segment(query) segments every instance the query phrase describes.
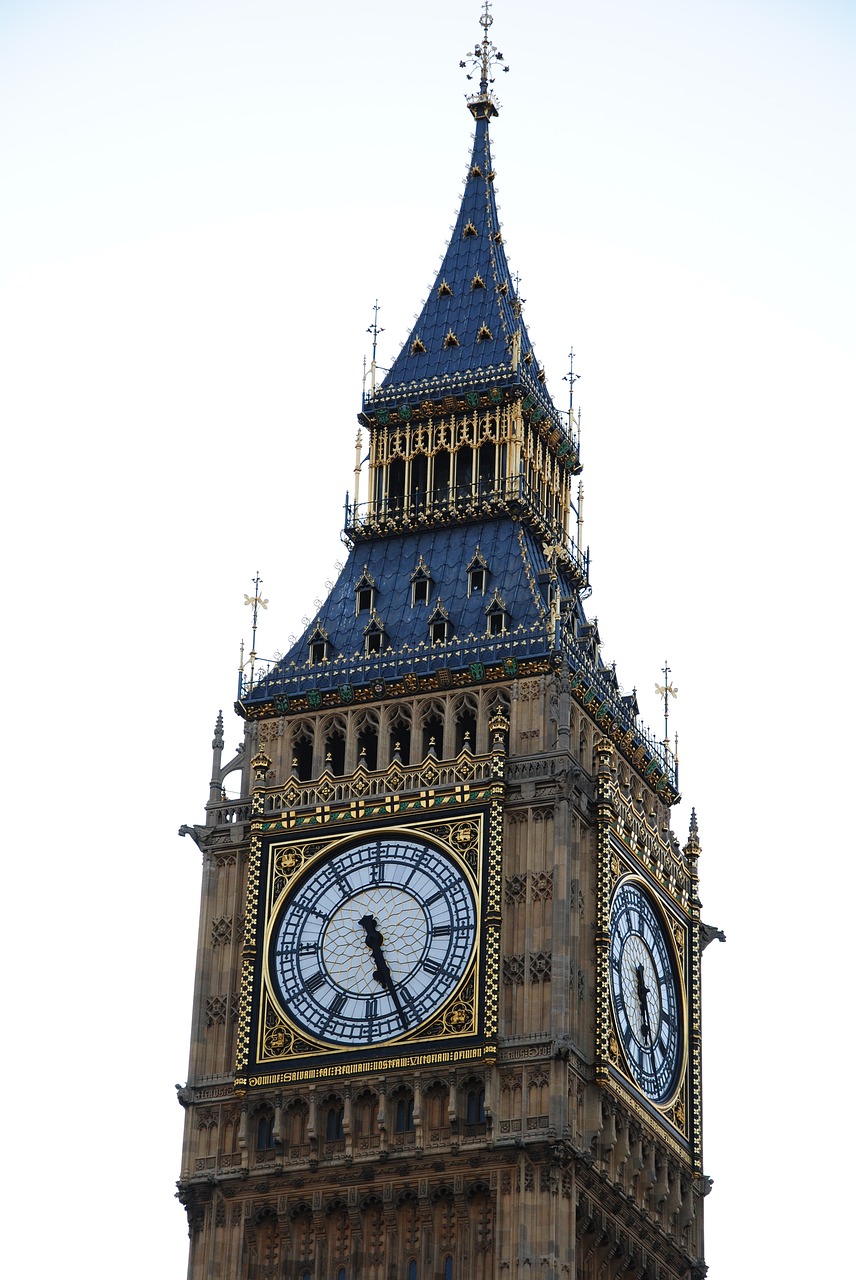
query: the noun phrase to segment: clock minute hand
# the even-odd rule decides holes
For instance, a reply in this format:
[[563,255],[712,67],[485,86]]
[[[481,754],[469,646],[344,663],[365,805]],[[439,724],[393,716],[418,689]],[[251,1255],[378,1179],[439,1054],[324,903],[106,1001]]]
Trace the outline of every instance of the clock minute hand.
[[404,1029],[408,1028],[408,1021],[396,991],[388,965],[382,951],[383,937],[377,927],[377,921],[374,916],[366,915],[359,922],[366,932],[366,945],[370,950],[376,966],[375,978],[390,995]]

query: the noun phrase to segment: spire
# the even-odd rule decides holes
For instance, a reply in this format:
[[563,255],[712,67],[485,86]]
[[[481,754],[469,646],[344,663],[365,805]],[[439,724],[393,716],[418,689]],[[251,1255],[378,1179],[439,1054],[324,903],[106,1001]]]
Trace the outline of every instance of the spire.
[[437,276],[404,346],[365,410],[401,401],[441,397],[447,393],[506,386],[521,385],[534,392],[546,412],[558,422],[558,415],[543,386],[544,376],[537,363],[522,315],[522,304],[506,258],[496,200],[488,121],[499,114],[499,104],[491,90],[497,65],[505,62],[487,35],[493,20],[487,0],[480,20],[484,36],[460,66],[473,65],[469,80],[478,76],[479,91],[466,100],[475,121],[475,134],[459,212]]

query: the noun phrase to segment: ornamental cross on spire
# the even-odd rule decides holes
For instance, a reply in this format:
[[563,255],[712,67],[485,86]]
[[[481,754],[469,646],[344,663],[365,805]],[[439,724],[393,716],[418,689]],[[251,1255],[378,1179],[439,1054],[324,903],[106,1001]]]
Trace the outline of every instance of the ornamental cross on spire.
[[[459,65],[462,69],[471,68],[467,75],[467,80],[472,80],[477,70],[479,74],[479,97],[485,99],[490,97],[488,86],[494,83],[495,77],[492,73],[497,63],[504,63],[503,55],[488,37],[488,32],[494,20],[490,11],[491,5],[490,0],[484,0],[484,8],[479,20],[483,30],[482,39]],[[511,68],[506,64],[501,67],[504,72],[508,72]]]
[[665,681],[665,685],[655,684],[655,692],[664,699],[664,716],[665,722],[664,743],[667,749],[669,748],[669,731],[668,727],[669,713],[669,697],[676,698],[678,693],[677,688],[672,685],[669,679],[671,671],[667,659],[662,670]]

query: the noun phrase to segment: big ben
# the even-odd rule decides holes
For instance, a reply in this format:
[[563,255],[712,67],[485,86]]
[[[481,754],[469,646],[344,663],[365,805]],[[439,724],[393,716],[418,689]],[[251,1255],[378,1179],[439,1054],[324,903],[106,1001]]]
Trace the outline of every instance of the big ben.
[[[190,1221],[190,1280],[498,1280],[502,1277],[679,1279],[704,1276],[701,1066],[699,832],[693,812],[682,844],[671,831],[679,797],[675,756],[640,723],[636,702],[601,658],[598,625],[586,616],[590,561],[580,542],[578,421],[554,405],[532,346],[500,231],[489,131],[500,110],[492,85],[503,58],[492,42],[489,3],[472,61],[474,139],[460,210],[436,279],[400,353],[360,406],[355,487],[346,508],[347,559],[328,596],[284,658],[244,668],[235,709],[245,726],[242,749],[225,759],[222,716],[215,723],[213,769],[205,822],[188,829],[204,858],[198,957],[179,1193]],[[226,800],[222,781],[238,773],[241,799]]]

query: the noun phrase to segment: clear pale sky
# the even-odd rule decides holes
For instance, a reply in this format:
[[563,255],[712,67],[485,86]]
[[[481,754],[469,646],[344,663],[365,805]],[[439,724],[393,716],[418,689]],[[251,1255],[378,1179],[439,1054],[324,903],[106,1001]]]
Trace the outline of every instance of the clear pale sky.
[[[71,1257],[91,1280],[143,1280],[185,1275],[187,1227],[172,1194],[180,1163],[181,1115],[172,1086],[185,1080],[200,876],[199,852],[176,829],[203,816],[215,714],[224,708],[230,749],[241,737],[231,709],[253,573],[263,576],[262,654],[283,650],[334,574],[373,302],[380,299],[381,364],[392,360],[431,281],[456,210],[471,137],[460,60],[479,37],[479,5],[199,0],[4,0],[0,5],[0,412],[5,442],[6,843],[7,1173],[14,1186],[4,1248],[38,1279]],[[492,131],[506,243],[526,301],[527,324],[557,403],[565,405],[566,353],[575,348],[593,590],[589,605],[625,690],[637,687],[645,721],[661,725],[654,685],[671,662],[684,799],[673,815],[679,839],[698,809],[704,917],[729,935],[705,953],[705,1167],[716,1183],[705,1210],[712,1277],[837,1274],[849,1224],[852,838],[852,579],[856,9],[846,2],[497,1],[493,34],[513,71],[496,85],[504,107]]]

